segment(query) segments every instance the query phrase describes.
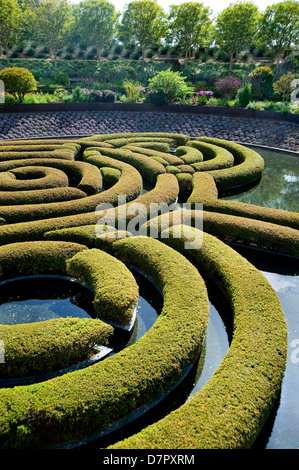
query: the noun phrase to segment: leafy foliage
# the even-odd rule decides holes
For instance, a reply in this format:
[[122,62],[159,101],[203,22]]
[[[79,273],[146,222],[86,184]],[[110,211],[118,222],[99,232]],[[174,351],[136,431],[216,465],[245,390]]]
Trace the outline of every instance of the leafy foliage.
[[76,18],[75,29],[82,41],[86,42],[90,45],[96,46],[97,51],[97,56],[100,66],[101,64],[101,49],[103,48],[111,42],[116,29],[117,15],[114,5],[106,0],[86,0],[79,4],[75,11]]
[[238,3],[231,5],[220,13],[217,18],[215,32],[215,38],[217,43],[226,51],[230,54],[230,71],[232,67],[232,62],[234,54],[237,55],[241,51],[243,47],[251,44],[255,36],[257,29],[258,11],[257,7],[250,2],[245,2],[243,3]]
[[25,68],[9,67],[0,71],[0,79],[4,81],[5,86],[5,90],[12,95],[21,103],[24,99],[25,95],[31,91],[36,90],[37,86],[36,80],[30,71]]
[[140,0],[129,3],[123,14],[123,15],[120,27],[120,38],[127,42],[135,41],[140,46],[142,50],[143,64],[144,62],[146,48],[154,44],[158,44],[167,31],[166,18],[163,9],[157,4],[156,0]]
[[295,87],[291,85],[294,79],[295,79],[295,75],[293,73],[289,72],[288,73],[284,75],[276,82],[273,85],[274,92],[281,96],[282,100],[285,101],[290,101],[291,94]]
[[188,53],[191,49],[209,45],[211,40],[212,24],[210,17],[211,11],[208,7],[204,7],[201,3],[189,2],[191,3],[184,3],[180,5],[171,5],[169,17],[169,28],[170,30],[169,39],[173,40],[185,53],[185,62],[187,62],[187,57]]
[[177,100],[185,98],[188,95],[193,92],[193,88],[187,83],[183,77],[180,72],[173,72],[170,68],[165,71],[159,72],[156,76],[149,80],[149,89],[155,92],[164,92],[166,95],[169,103],[173,102]]
[[259,40],[269,46],[277,54],[277,60],[284,50],[289,48],[291,44],[298,44],[299,34],[299,5],[297,1],[287,0],[267,7],[263,15],[262,15],[259,27]]
[[265,66],[261,66],[254,69],[249,75],[250,81],[252,85],[252,94],[254,99],[261,99],[266,98],[272,93],[273,87],[272,88],[274,74],[270,67]]

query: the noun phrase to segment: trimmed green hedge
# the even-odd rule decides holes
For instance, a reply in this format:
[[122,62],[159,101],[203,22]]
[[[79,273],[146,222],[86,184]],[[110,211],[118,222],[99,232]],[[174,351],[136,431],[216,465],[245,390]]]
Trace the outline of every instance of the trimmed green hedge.
[[58,371],[71,366],[89,358],[97,352],[96,345],[107,345],[109,337],[112,336],[113,328],[99,319],[77,318],[70,318],[61,318],[35,323],[30,323],[18,325],[0,325],[0,337],[4,344],[5,350],[5,363],[0,363],[0,378],[17,378],[43,375]]
[[181,252],[200,270],[208,275],[225,289],[232,308],[234,323],[233,338],[228,352],[210,380],[182,406],[161,420],[130,437],[109,447],[111,449],[223,449],[250,448],[268,417],[280,392],[287,356],[287,328],[282,307],[276,293],[263,275],[246,260],[214,237],[204,233],[203,244],[198,243],[197,249],[185,250],[184,246],[185,240],[193,239],[195,230],[188,227],[184,228],[185,237],[181,238],[181,227],[173,227],[168,233],[171,237],[162,238],[164,242]]
[[193,168],[197,171],[211,171],[222,170],[225,168],[229,168],[233,167],[235,161],[234,157],[231,152],[217,145],[214,145],[210,143],[200,142],[196,140],[187,143],[187,145],[200,151],[204,156],[204,161],[196,162],[191,164]]
[[190,165],[198,162],[202,162],[204,157],[203,158],[203,154],[198,148],[194,148],[196,147],[190,145],[190,141],[189,143],[188,141],[186,146],[181,146],[177,147],[175,152],[176,154],[180,159],[184,161],[184,163]]
[[[123,209],[128,210],[128,205],[131,204],[132,214],[127,214],[126,221],[133,219],[136,215],[132,204],[143,203],[149,217],[151,203],[171,205],[175,203],[178,197],[179,191],[178,181],[174,175],[166,174],[159,175],[155,186],[152,190],[139,197],[134,191],[139,192],[142,186],[142,178],[138,171],[131,166],[125,163],[116,161],[108,157],[96,155],[87,160],[99,167],[109,167],[122,169],[122,175],[118,183],[108,190],[98,195],[98,204],[109,204],[116,206],[118,202],[118,196],[122,196],[127,195],[127,206]],[[54,229],[58,229],[70,227],[97,224],[100,220],[99,215],[95,211],[58,217],[50,217],[45,219],[4,225],[0,227],[0,242],[4,244],[16,242],[24,240],[38,240],[44,233]],[[118,216],[118,209],[114,210],[110,209],[113,225]],[[53,211],[57,210],[58,204],[53,204]],[[97,196],[91,196],[85,199],[95,198]],[[138,210],[138,205],[134,207]]]
[[168,162],[168,165],[174,165],[183,164],[184,162],[182,159],[174,155],[167,153],[147,148],[142,148],[137,146],[131,145],[127,145],[123,148],[130,150],[135,153],[139,153],[143,155],[145,155],[152,158],[157,157],[161,158],[163,160]]
[[[102,322],[85,319],[77,319],[67,318],[27,324],[13,325],[0,325],[0,339],[4,342],[5,352],[5,362],[0,367],[0,377],[4,378],[37,375],[52,372],[70,366],[81,360],[89,358],[94,352],[96,343],[105,344],[113,330]],[[56,241],[38,241],[36,242],[25,242],[6,245],[0,247],[0,261],[1,281],[21,275],[56,274],[68,276],[67,262],[80,252],[89,251],[86,246],[72,242]]]
[[152,277],[162,290],[164,300],[162,312],[154,325],[138,342],[97,364],[45,382],[16,388],[0,390],[0,448],[29,448],[49,446],[77,438],[81,439],[95,432],[106,428],[126,415],[153,400],[173,386],[187,367],[192,364],[200,352],[204,339],[208,321],[209,305],[205,285],[197,270],[185,257],[157,240],[141,237],[133,237],[113,243],[114,254],[119,260],[142,270]]
[[[67,241],[82,244],[90,248],[97,248],[111,254],[112,252],[112,244],[119,239],[132,236],[129,232],[116,230],[115,227],[110,226],[92,225],[86,225],[82,226],[53,230],[45,233],[43,238],[46,240],[54,240]],[[104,233],[100,234],[101,229]]]
[[299,257],[299,231],[292,228],[244,217],[233,216],[205,211],[184,209],[184,211],[177,212],[173,212],[153,218],[142,227],[142,233],[160,233],[175,222],[175,225],[182,224],[199,227],[201,226],[204,232],[212,234],[229,243],[237,243],[268,250],[296,257]]
[[142,176],[151,182],[155,183],[158,175],[165,173],[165,169],[163,165],[152,159],[150,159],[138,153],[134,153],[128,149],[101,149],[99,153],[114,159],[122,161],[131,165],[139,171]]
[[20,205],[31,204],[48,203],[59,202],[68,200],[72,200],[81,198],[86,197],[85,193],[76,188],[70,187],[64,188],[55,188],[35,190],[29,191],[0,191],[0,205]]
[[67,187],[69,182],[68,177],[61,171],[55,168],[40,167],[36,168],[32,166],[27,167],[19,167],[6,172],[0,172],[0,191],[16,191],[45,189],[59,187]]
[[0,246],[0,259],[1,281],[16,276],[42,274],[66,274],[66,260],[72,257],[78,252],[87,249],[85,245],[69,242],[48,241],[46,243],[42,241],[30,242],[23,242],[10,244]]
[[67,270],[68,274],[82,281],[91,287],[94,292],[94,309],[97,316],[103,319],[111,321],[117,324],[125,325],[129,324],[132,318],[138,302],[138,286],[133,276],[123,263],[106,253],[97,249],[92,249],[77,254],[67,261]]
[[136,142],[136,138],[139,139],[144,137],[152,140],[161,139],[170,139],[174,142],[176,146],[180,146],[185,145],[188,140],[189,140],[189,136],[182,134],[171,133],[157,132],[152,133],[146,132],[142,132],[138,133],[122,133],[106,134],[96,135],[89,137],[85,137],[77,141],[78,143],[98,142],[105,142],[112,143],[113,140],[118,139],[133,139],[134,142]]
[[216,182],[218,190],[226,190],[230,188],[238,187],[252,182],[260,178],[264,169],[264,161],[260,155],[255,151],[248,148],[242,145],[222,139],[206,137],[199,137],[194,140],[210,144],[223,148],[234,156],[234,167],[210,171]]
[[193,175],[192,184],[193,187],[192,192],[187,202],[192,204],[199,203],[203,203],[205,210],[229,215],[233,215],[271,223],[292,228],[298,230],[299,228],[299,214],[291,211],[284,211],[246,203],[218,199],[218,191],[213,176],[210,174],[197,173]]

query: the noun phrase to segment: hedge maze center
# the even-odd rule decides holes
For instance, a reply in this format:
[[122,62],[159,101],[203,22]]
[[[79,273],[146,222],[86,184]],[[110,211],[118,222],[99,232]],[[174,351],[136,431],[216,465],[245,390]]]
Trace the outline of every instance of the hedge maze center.
[[[263,177],[264,160],[256,150],[222,139],[165,133],[128,133],[99,135],[75,139],[16,140],[0,142],[0,290],[3,304],[10,290],[17,301],[20,283],[28,281],[32,291],[43,280],[49,285],[68,283],[86,291],[91,298],[89,314],[84,317],[73,315],[0,325],[2,353],[0,368],[0,447],[4,449],[21,448],[72,448],[105,436],[152,409],[181,385],[203,359],[210,312],[210,285],[225,299],[231,331],[228,350],[212,375],[191,398],[125,438],[117,439],[103,447],[112,449],[218,449],[252,448],[279,400],[288,356],[288,327],[279,297],[262,272],[237,250],[239,246],[296,261],[299,256],[299,213],[220,198],[229,191],[244,191]],[[134,338],[142,280],[147,284],[147,297],[153,292],[162,301],[157,316],[143,333]],[[73,304],[78,306],[80,294],[73,293]],[[153,215],[152,208],[158,206],[165,209]]]

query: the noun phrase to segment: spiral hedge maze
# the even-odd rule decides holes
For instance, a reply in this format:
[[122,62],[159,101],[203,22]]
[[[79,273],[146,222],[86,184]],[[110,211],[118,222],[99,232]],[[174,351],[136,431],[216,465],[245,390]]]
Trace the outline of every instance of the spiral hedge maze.
[[[54,372],[91,357],[97,344],[107,345],[117,328],[132,328],[140,289],[131,270],[138,270],[151,279],[163,295],[163,308],[155,324],[136,342],[92,365],[39,382],[0,389],[0,448],[39,448],[71,446],[90,437],[103,434],[152,404],[173,389],[195,364],[204,345],[209,315],[209,300],[205,280],[209,279],[221,288],[229,302],[233,319],[233,336],[228,352],[212,377],[188,402],[140,432],[110,446],[115,448],[250,448],[267,419],[280,392],[287,357],[287,329],[283,311],[276,293],[262,274],[229,245],[237,243],[295,257],[299,257],[299,214],[223,200],[217,196],[232,188],[245,187],[261,178],[265,163],[258,153],[236,143],[205,137],[190,139],[188,135],[159,133],[102,134],[75,140],[54,139],[0,142],[0,264],[1,282],[19,276],[50,274],[66,276],[87,284],[93,292],[94,319],[63,318],[36,323],[0,326],[0,331],[5,350],[5,362],[0,364],[0,379],[18,378]],[[136,216],[136,207],[142,207],[146,217],[137,233],[129,229]],[[163,204],[169,209],[152,217],[152,204]],[[187,207],[176,211],[177,200],[186,202]],[[197,226],[197,220],[202,220],[202,231]],[[186,249],[186,242],[192,243],[192,249]],[[153,227],[157,236],[150,234]]]

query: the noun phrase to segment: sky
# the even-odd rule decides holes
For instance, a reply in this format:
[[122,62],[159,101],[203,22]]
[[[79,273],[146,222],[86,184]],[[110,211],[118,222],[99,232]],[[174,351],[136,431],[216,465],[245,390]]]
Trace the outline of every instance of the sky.
[[[236,0],[158,0],[158,3],[164,10],[167,14],[170,5],[176,5],[192,1],[197,1],[204,4],[204,6],[208,6],[213,12],[215,16],[222,11],[232,3],[236,3]],[[275,4],[283,0],[253,0],[252,2],[258,7],[261,12],[265,10],[267,6]],[[124,9],[126,4],[130,3],[133,0],[109,0],[109,2],[114,4],[117,11],[122,12]],[[75,5],[76,4],[80,3],[81,0],[71,0],[71,3]]]

